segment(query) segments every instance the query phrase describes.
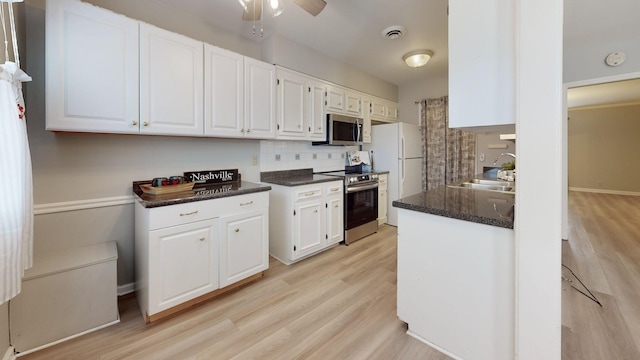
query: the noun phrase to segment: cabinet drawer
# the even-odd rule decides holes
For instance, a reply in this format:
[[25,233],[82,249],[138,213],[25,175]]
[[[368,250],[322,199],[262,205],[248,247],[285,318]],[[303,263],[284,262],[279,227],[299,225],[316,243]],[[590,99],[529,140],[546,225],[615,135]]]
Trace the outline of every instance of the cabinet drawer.
[[164,228],[222,216],[223,215],[230,215],[250,210],[268,207],[268,192],[255,193],[209,200],[199,201],[176,205],[172,205],[150,209],[149,226],[149,230]]
[[343,189],[344,187],[342,182],[337,182],[335,183],[331,183],[327,184],[325,188],[325,192],[326,196],[341,196],[343,193]]
[[253,193],[244,195],[228,197],[214,200],[218,215],[219,216],[227,216],[250,211],[257,209],[268,208],[269,204],[269,191],[263,191],[265,192]]
[[322,188],[321,186],[317,186],[309,187],[305,186],[305,187],[298,189],[294,192],[294,201],[297,201],[322,197]]

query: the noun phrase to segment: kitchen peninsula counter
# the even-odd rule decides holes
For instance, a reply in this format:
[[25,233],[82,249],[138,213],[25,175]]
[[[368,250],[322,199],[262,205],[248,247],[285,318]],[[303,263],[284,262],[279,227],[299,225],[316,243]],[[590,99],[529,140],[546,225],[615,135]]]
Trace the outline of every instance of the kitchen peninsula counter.
[[394,207],[451,218],[504,228],[513,229],[515,194],[470,189],[466,188],[457,188],[442,186],[435,189],[397,200],[392,203]]
[[400,319],[408,324],[408,334],[453,358],[488,360],[510,360],[515,357],[514,320],[515,309],[514,208],[514,194],[445,186],[394,201],[392,205],[398,208],[398,247],[397,314]]

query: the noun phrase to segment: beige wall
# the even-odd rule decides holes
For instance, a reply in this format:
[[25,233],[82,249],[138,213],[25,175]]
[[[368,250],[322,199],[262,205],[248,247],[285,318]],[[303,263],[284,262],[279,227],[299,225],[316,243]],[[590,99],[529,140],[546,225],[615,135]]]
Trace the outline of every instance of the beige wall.
[[[484,167],[489,167],[500,166],[504,163],[510,162],[514,160],[511,156],[500,156],[500,154],[508,152],[511,153],[516,154],[516,149],[515,142],[506,140],[500,140],[500,133],[478,133],[476,140],[476,160],[477,164],[476,169],[476,173],[481,173]],[[506,146],[506,148],[490,149],[491,145],[499,145]],[[492,163],[498,158],[496,165]],[[512,132],[515,133],[515,125]],[[484,160],[482,160],[483,154],[484,156]]]
[[640,153],[640,104],[603,107],[569,109],[568,126],[568,165],[569,187],[640,193],[640,169],[637,158]]
[[8,311],[8,303],[0,304],[0,356],[4,356],[6,352],[9,347],[9,334]]

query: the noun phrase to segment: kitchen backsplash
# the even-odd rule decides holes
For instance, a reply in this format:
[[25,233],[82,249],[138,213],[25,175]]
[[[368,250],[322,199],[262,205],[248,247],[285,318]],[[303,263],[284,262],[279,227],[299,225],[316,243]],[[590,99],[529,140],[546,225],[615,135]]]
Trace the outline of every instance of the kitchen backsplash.
[[313,146],[310,142],[296,141],[278,141],[262,140],[260,143],[260,172],[286,170],[304,168],[313,168],[314,172],[339,170],[343,170],[346,163],[346,153],[349,151],[358,150],[358,146]]

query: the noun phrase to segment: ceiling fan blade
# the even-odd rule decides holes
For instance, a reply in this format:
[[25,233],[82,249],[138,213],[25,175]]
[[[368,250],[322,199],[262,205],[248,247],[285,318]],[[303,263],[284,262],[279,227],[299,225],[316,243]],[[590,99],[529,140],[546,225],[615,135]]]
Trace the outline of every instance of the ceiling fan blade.
[[309,13],[314,16],[316,16],[323,10],[326,5],[326,1],[324,0],[294,0],[295,3],[303,9]]
[[[262,11],[262,0],[252,0],[253,1],[248,2],[247,5],[247,12],[243,11],[242,18],[242,20],[249,21],[256,21],[260,19]],[[254,1],[255,1],[255,10],[254,7]]]

